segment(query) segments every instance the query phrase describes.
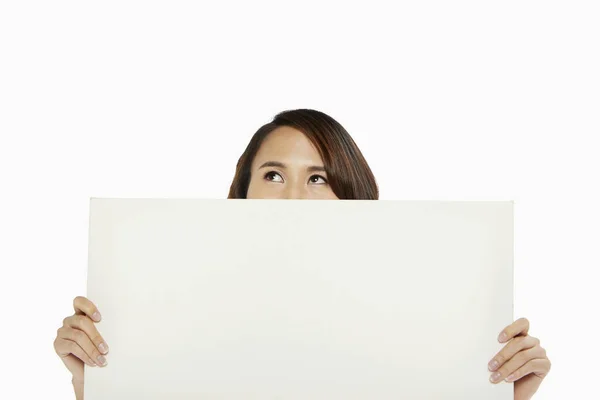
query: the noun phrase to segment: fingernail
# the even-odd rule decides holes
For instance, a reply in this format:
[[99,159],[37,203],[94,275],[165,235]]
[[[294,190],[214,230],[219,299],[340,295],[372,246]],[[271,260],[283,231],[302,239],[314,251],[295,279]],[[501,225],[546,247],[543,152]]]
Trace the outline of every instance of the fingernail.
[[515,379],[513,378],[515,377],[514,374],[512,374],[510,375],[506,378],[507,383],[508,382],[509,382]]
[[106,344],[105,343],[101,343],[98,345],[98,349],[99,349],[101,353],[106,354],[108,352],[108,348]]
[[101,355],[97,357],[97,359],[100,365],[102,365],[102,366],[106,364],[106,360],[104,356]]
[[92,316],[95,321],[100,321],[101,317],[100,313],[97,311],[95,312],[94,312]]
[[502,332],[499,336],[498,340],[501,342],[507,341],[506,340],[508,335],[504,332]]
[[497,382],[499,379],[501,375],[500,372],[495,372],[495,373],[491,375],[490,380],[493,382]]
[[492,371],[496,370],[497,369],[499,365],[498,361],[494,359],[489,364],[489,370]]

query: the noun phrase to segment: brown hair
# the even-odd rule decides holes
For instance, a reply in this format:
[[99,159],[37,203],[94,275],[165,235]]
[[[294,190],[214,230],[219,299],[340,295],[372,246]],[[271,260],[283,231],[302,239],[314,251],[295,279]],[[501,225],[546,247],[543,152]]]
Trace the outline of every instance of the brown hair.
[[310,109],[295,109],[281,112],[274,117],[273,121],[260,127],[251,139],[246,149],[238,161],[234,178],[228,195],[229,199],[246,199],[251,176],[251,165],[262,143],[269,133],[281,126],[288,126],[303,132],[316,148],[321,156],[331,189],[339,199],[377,200],[379,195],[375,178],[370,168],[356,144],[347,131],[336,120],[324,113]]

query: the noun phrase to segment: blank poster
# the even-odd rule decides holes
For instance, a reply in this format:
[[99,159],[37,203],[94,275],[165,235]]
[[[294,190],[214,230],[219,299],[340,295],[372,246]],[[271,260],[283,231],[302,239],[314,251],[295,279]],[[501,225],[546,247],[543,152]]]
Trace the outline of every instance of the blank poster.
[[112,199],[93,198],[90,211],[88,298],[98,306],[104,320],[96,325],[110,347],[107,366],[85,369],[85,400],[156,399],[440,399],[507,400],[513,398],[513,383],[490,384],[487,364],[502,347],[496,340],[501,330],[513,321],[513,201],[403,201]]

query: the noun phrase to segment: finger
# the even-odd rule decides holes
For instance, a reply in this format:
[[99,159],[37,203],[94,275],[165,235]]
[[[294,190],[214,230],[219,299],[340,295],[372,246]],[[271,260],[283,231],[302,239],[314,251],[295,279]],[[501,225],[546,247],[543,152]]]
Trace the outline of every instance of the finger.
[[530,361],[536,359],[540,359],[545,356],[545,352],[540,346],[536,346],[536,347],[525,350],[518,353],[507,362],[500,368],[490,376],[490,380],[495,383],[496,383],[506,378]]
[[532,348],[540,344],[539,339],[531,336],[519,336],[514,338],[499,351],[488,364],[488,368],[490,371],[494,371],[501,367],[502,365],[513,357],[519,352],[526,349]]
[[522,378],[532,373],[543,379],[547,375],[551,368],[551,364],[549,359],[545,358],[540,358],[531,360],[508,376],[507,375],[506,382],[513,382]]
[[528,333],[530,325],[528,320],[525,318],[520,318],[502,330],[498,337],[498,342],[503,343],[514,337],[518,335],[525,335]]
[[90,339],[96,348],[103,354],[108,354],[108,346],[102,337],[99,333],[93,321],[85,315],[73,315],[66,318],[63,322],[63,326],[80,330],[84,332]]
[[[102,366],[106,365],[106,358],[99,352],[97,348],[92,342],[85,332],[80,330],[66,327],[61,327],[58,332],[58,338],[73,342],[77,344],[79,348],[83,350],[88,358],[92,360],[96,364]],[[86,360],[82,359],[84,361]]]
[[57,337],[54,344],[55,350],[58,355],[62,358],[65,359],[72,355],[76,357],[84,363],[91,367],[95,367],[97,365],[89,355],[75,342],[61,337]]
[[91,301],[86,298],[81,296],[77,296],[73,302],[73,306],[76,314],[82,314],[86,315],[96,322],[98,322],[101,320],[101,316],[97,308]]
[[72,354],[70,354],[65,357],[61,358],[67,368],[72,374],[73,377],[72,380],[73,381],[83,382],[84,370],[84,365],[88,365],[90,367],[95,367],[83,362],[79,358]]

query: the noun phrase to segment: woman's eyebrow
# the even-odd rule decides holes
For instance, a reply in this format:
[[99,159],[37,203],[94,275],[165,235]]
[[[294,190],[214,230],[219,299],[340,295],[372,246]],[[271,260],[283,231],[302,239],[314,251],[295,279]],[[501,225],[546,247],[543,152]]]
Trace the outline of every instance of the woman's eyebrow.
[[267,167],[275,167],[279,168],[286,169],[286,167],[284,163],[273,161],[267,161],[258,168],[261,169]]
[[[283,169],[286,169],[287,167],[286,165],[280,162],[274,161],[268,161],[264,163],[258,168],[260,169],[268,167],[275,167]],[[307,168],[308,173],[309,172],[325,172],[325,168],[322,166],[311,166]]]

